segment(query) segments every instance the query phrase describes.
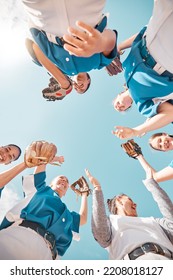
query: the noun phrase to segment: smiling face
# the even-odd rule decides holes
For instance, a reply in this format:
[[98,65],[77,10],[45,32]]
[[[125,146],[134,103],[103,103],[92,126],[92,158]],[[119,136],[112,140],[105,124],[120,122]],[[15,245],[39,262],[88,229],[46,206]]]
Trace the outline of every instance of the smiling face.
[[165,133],[161,133],[163,134],[156,136],[151,139],[150,140],[150,144],[152,148],[157,150],[164,151],[168,151],[173,150],[173,137],[172,137]]
[[80,94],[84,93],[87,89],[91,81],[87,73],[79,73],[78,75],[74,76],[73,81],[74,81],[73,86],[74,89]]
[[132,199],[125,195],[121,195],[116,198],[117,213],[121,212],[120,213],[121,215],[128,216],[136,217],[137,216],[137,212],[136,209],[137,205],[134,203]]
[[20,150],[16,146],[10,145],[6,145],[8,146],[4,146],[0,147],[0,164],[4,164],[6,165],[10,163],[18,158],[20,154]]
[[115,110],[119,112],[121,112],[125,111],[129,108],[131,107],[132,103],[132,99],[130,95],[128,90],[127,90],[123,92],[117,95],[117,96],[113,101],[113,105]]
[[56,192],[57,192],[60,197],[65,196],[65,195],[67,191],[69,186],[69,182],[67,178],[64,176],[63,175],[56,177],[52,182],[51,184],[51,188]]

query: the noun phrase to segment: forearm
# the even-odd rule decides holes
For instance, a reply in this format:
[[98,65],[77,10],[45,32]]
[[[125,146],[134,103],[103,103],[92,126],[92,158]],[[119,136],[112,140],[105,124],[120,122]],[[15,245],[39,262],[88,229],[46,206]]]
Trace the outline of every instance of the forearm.
[[51,74],[58,82],[62,88],[66,89],[70,86],[70,82],[68,81],[66,77],[61,71],[61,70],[56,67],[44,54],[36,44],[34,42],[33,47],[33,49],[38,60],[47,70],[47,71],[51,73]]
[[87,193],[83,193],[81,199],[81,205],[79,213],[80,215],[80,225],[82,225],[86,224],[87,220],[88,210],[87,195]]
[[158,108],[158,114],[152,117],[146,122],[145,121],[142,125],[136,126],[138,127],[133,128],[135,132],[135,136],[140,136],[150,131],[152,131],[158,129],[167,125],[172,122],[173,122],[173,105],[167,102],[160,104]]
[[102,36],[103,39],[102,52],[106,57],[109,56],[109,55],[114,48],[116,43],[116,36],[117,36],[115,32],[112,30],[107,29],[103,31]]
[[10,169],[1,173],[0,176],[0,188],[4,187],[7,184],[20,173],[26,169],[27,167],[24,162],[23,162],[19,164],[14,167],[13,167]]
[[45,171],[46,169],[46,165],[44,164],[45,165],[40,165],[35,167],[34,174],[40,173]]
[[169,166],[167,166],[167,167],[159,171],[154,174],[154,178],[157,182],[161,182],[169,180],[172,180],[173,178],[173,168]]
[[137,35],[138,34],[134,34],[134,35],[122,42],[118,45],[118,50],[119,52],[126,49],[131,47],[133,42]]
[[143,181],[144,184],[148,190],[149,191],[150,191],[153,197],[153,198],[156,202],[157,203],[160,210],[160,211],[165,218],[173,220],[173,206],[172,202],[164,190],[160,188],[160,187],[157,182],[153,179],[147,179]]
[[93,192],[93,197],[92,216],[92,230],[94,237],[100,245],[101,246],[105,248],[109,246],[111,242],[112,234],[110,220],[107,218],[106,211],[104,204],[104,200],[102,191],[100,190],[96,190],[96,188]]
[[146,173],[148,169],[149,168],[152,172],[153,177],[156,182],[161,182],[173,179],[173,168],[169,166],[168,166],[165,168],[159,171],[156,171],[145,159],[142,155],[139,155],[137,158],[141,165],[145,171]]
[[147,162],[143,156],[144,155],[139,155],[137,158],[144,170],[146,172],[148,168],[150,168],[152,172],[153,175],[153,177],[156,172],[156,170]]

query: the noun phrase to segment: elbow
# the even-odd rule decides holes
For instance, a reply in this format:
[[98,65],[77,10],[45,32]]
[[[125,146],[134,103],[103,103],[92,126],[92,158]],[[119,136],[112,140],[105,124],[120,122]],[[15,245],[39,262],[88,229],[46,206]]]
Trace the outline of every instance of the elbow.
[[161,178],[159,178],[157,172],[153,173],[153,178],[157,183],[161,182]]

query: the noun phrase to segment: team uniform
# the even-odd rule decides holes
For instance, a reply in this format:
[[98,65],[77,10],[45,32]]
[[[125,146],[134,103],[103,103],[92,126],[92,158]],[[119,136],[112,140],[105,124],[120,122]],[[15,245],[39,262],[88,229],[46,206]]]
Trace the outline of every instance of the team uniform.
[[1,197],[3,189],[4,188],[0,188],[0,197]]
[[[41,259],[39,260],[48,259],[57,259],[64,254],[70,245],[74,235],[78,239],[80,216],[77,212],[70,212],[66,206],[61,200],[58,194],[51,189],[45,182],[46,176],[46,172],[41,172],[36,174],[26,177],[25,187],[27,195],[25,199],[23,200],[8,213],[2,222],[0,228],[0,259]],[[37,232],[31,226],[37,224]],[[53,244],[55,245],[52,252],[49,246]]]
[[22,1],[29,16],[30,24],[29,22],[30,31],[35,42],[46,56],[66,75],[73,76],[81,72],[87,72],[93,69],[100,69],[111,63],[111,61],[115,58],[117,53],[116,44],[109,57],[105,57],[102,53],[95,54],[87,58],[70,55],[63,47],[62,36],[67,33],[68,26],[76,27],[75,23],[78,19],[94,27],[101,32],[105,29],[107,22],[107,17],[103,15],[103,11],[106,0],[85,0],[81,1],[75,0],[70,0],[66,1],[62,0],[57,1],[49,0],[44,0],[28,1],[22,0]]
[[148,26],[143,28],[133,42],[130,53],[123,63],[125,79],[131,95],[138,108],[140,113],[148,118],[152,117],[157,114],[158,105],[163,102],[167,101],[173,104],[173,55],[172,51],[173,47],[172,32],[171,34],[173,23],[173,4],[172,0],[154,0],[154,6],[153,15],[150,20]]
[[[112,215],[108,218],[106,214],[103,195],[102,191],[93,190],[93,216],[92,229],[94,237],[100,245],[108,250],[110,259],[118,260],[129,259],[146,259],[150,260],[163,259],[173,259],[173,204],[167,195],[152,178],[144,181],[147,188],[151,193],[159,208],[164,218],[144,217],[135,217]],[[145,255],[141,247],[146,248]],[[158,251],[156,249],[157,245]]]

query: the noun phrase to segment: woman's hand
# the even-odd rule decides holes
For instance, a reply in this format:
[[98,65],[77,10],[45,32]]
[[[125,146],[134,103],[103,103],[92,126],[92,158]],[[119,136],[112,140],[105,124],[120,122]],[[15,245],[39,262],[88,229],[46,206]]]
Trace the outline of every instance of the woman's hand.
[[99,190],[101,190],[101,188],[100,184],[98,180],[92,176],[88,169],[85,169],[86,176],[87,176],[91,184],[93,185],[94,189]]

